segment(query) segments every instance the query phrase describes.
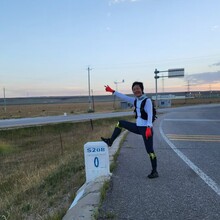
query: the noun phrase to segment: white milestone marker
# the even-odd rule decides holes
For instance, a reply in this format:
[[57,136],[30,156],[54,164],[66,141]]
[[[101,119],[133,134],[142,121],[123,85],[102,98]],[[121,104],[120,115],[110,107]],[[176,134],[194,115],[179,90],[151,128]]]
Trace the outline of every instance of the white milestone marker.
[[94,180],[98,177],[104,176],[108,176],[110,175],[109,160],[109,156],[108,147],[105,143],[100,141],[101,142],[87,142],[84,146],[85,169],[86,173],[86,181],[87,183]]

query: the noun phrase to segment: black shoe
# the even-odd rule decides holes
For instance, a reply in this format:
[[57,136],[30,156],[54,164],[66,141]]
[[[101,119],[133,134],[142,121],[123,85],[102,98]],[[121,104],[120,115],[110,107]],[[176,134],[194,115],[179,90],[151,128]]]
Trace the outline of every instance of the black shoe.
[[112,144],[110,140],[110,138],[105,138],[101,137],[102,141],[106,143],[108,146],[112,146]]
[[152,170],[151,174],[148,175],[148,179],[149,177],[150,179],[159,177],[158,173],[159,172],[155,171]]

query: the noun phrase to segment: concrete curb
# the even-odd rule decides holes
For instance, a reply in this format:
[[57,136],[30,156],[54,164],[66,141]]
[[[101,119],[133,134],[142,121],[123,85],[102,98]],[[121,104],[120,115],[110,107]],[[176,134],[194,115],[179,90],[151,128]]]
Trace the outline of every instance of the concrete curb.
[[[66,214],[63,218],[63,220],[79,220],[83,219],[90,220],[94,219],[93,214],[94,216],[95,209],[97,209],[99,205],[100,199],[100,191],[105,181],[110,180],[111,176],[111,175],[107,176],[100,177],[91,182],[87,183],[86,183],[78,190],[75,198],[69,209]],[[110,166],[113,162],[115,153],[117,152],[119,148],[120,142],[124,136],[127,132],[128,131],[124,131],[115,141],[113,145],[109,148],[109,158]]]

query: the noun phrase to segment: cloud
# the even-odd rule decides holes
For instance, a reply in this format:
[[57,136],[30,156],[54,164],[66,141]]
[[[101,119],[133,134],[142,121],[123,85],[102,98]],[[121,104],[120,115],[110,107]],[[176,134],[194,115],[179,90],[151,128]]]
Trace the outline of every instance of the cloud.
[[201,84],[199,85],[205,84],[220,83],[220,71],[216,71],[218,72],[208,72],[200,73],[189,75],[188,75],[185,77],[187,81],[189,81],[190,84],[198,84],[196,85]]
[[215,31],[219,30],[220,26],[219,25],[215,25],[210,28],[212,29],[210,30]]
[[220,62],[218,62],[211,65],[212,66],[220,66]]
[[109,31],[107,32],[111,31],[111,27],[106,27],[106,31]]

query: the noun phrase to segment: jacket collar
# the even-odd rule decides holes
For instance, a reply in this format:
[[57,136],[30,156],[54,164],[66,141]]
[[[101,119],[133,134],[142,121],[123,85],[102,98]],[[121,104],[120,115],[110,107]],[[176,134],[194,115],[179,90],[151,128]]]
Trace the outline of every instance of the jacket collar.
[[148,97],[144,94],[141,96],[136,98],[139,100],[142,100]]

